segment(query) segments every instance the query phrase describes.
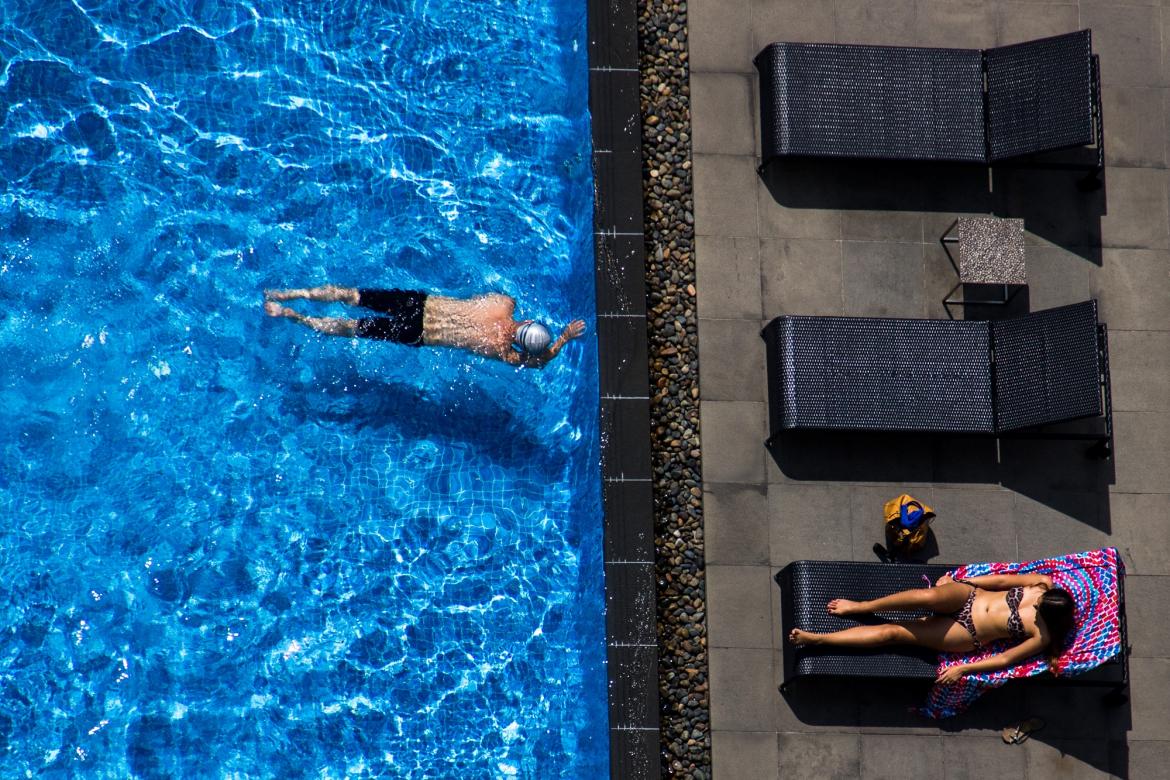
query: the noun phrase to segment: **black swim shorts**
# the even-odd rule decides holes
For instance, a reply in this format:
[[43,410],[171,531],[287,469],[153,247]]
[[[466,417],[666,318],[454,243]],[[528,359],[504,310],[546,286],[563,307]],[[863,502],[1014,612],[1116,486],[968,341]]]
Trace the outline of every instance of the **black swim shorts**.
[[422,342],[424,307],[427,296],[424,292],[393,289],[359,289],[359,305],[388,315],[384,317],[358,319],[355,333],[359,337],[384,340],[414,346],[421,346]]

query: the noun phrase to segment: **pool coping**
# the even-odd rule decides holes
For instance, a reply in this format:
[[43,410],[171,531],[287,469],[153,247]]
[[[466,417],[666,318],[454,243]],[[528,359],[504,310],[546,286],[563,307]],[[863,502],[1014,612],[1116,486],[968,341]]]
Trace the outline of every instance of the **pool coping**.
[[589,99],[592,126],[594,187],[594,231],[604,545],[610,777],[622,780],[659,776],[658,652],[652,482],[642,183],[641,119],[636,4],[587,0]]

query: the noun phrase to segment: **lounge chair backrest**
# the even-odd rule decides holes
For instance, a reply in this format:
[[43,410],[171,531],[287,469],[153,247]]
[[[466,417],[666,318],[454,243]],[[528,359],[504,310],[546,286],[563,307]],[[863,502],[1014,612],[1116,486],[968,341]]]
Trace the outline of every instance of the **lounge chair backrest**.
[[988,105],[988,136],[991,161],[995,161],[1023,154],[1094,143],[1093,108],[1093,73],[1090,30],[1083,31],[986,50]]
[[982,53],[977,50],[831,44],[774,43],[755,59],[760,75],[763,159],[779,155],[945,160],[983,162],[986,158],[983,105]]
[[1091,301],[1045,310],[1020,317],[991,323],[996,395],[997,430],[1005,431],[1102,414],[1101,371],[1098,329],[1097,301]]

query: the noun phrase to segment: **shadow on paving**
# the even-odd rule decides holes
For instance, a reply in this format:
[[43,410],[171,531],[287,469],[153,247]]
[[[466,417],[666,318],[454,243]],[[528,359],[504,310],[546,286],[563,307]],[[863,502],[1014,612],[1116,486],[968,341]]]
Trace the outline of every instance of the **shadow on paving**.
[[[1061,246],[1099,266],[1101,262],[1101,217],[1107,212],[1103,171],[1101,188],[1084,192],[1085,170],[1075,170],[998,166],[990,170],[980,165],[911,161],[861,160],[821,158],[775,158],[760,173],[774,201],[788,208],[897,211],[948,212],[959,214],[986,214],[1024,219],[1026,230]],[[1072,150],[1070,159],[1083,162],[1085,150]]]
[[[888,482],[895,486],[928,483],[977,483],[1002,485],[1106,533],[1111,531],[1108,486],[1114,482],[1114,461],[1089,457],[1091,442],[1076,440],[1003,439],[973,436],[950,436],[899,432],[881,433],[820,431],[795,431],[778,434],[769,448],[770,455],[787,478],[804,481]],[[1085,423],[1074,423],[1060,428],[1085,428]],[[942,513],[946,507],[934,507]]]
[[[1100,771],[1128,779],[1128,757],[1127,732],[1132,727],[1129,701],[1118,702],[1107,699],[1108,690],[1048,681],[1016,681],[985,694],[967,712],[945,720],[933,720],[917,714],[913,709],[923,705],[930,687],[928,682],[861,679],[802,679],[787,688],[780,694],[796,719],[809,726],[893,730],[897,733],[937,733],[976,736],[998,736],[1003,729],[1035,716],[1047,724],[1029,737]],[[1027,746],[1002,744],[995,749],[1022,750]]]

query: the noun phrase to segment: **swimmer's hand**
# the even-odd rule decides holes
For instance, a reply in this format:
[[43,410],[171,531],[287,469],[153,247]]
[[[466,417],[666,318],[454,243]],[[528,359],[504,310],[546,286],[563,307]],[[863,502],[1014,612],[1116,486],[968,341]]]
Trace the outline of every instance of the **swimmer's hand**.
[[965,664],[961,664],[947,668],[936,678],[936,684],[943,685],[948,685],[958,682],[967,672],[967,668]]
[[563,331],[561,335],[562,343],[578,338],[585,332],[585,322],[580,319],[571,322]]
[[935,586],[941,586],[953,582],[953,579],[949,573],[943,575],[936,581]]

